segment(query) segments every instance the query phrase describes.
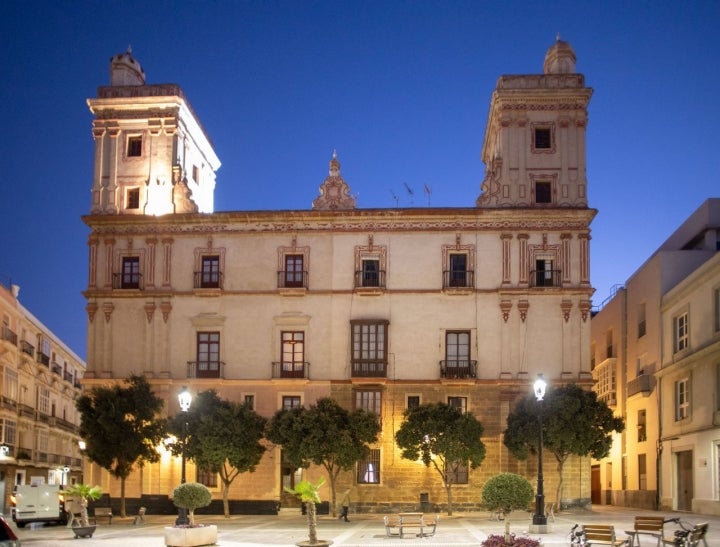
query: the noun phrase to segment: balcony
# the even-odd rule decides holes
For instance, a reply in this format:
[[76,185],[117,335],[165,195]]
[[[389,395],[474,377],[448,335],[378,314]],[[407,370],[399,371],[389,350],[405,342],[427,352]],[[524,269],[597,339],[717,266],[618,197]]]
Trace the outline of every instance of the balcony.
[[617,406],[617,397],[615,389],[610,391],[606,391],[602,393],[597,393],[597,398],[598,400],[606,403],[609,407],[614,408]]
[[386,272],[383,270],[377,271],[365,270],[355,271],[354,282],[354,286],[357,290],[359,288],[380,289],[386,289]]
[[26,404],[20,403],[18,406],[18,416],[34,419],[35,417],[35,409],[31,406]]
[[35,352],[35,347],[25,340],[21,340],[20,343],[20,350],[24,353],[28,355],[33,356]]
[[278,271],[277,282],[278,289],[283,289],[287,288],[292,289],[308,289],[308,272],[306,271],[299,272],[293,271]]
[[77,434],[79,433],[79,427],[72,423],[68,421],[58,417],[53,417],[50,421],[50,425],[54,426],[69,432]]
[[223,276],[222,272],[194,272],[193,283],[193,288],[198,289],[223,289]]
[[17,347],[17,334],[10,329],[7,325],[2,325],[2,339],[9,342]]
[[561,287],[561,270],[532,270],[530,278],[530,287]]
[[353,378],[387,378],[387,361],[356,361],[352,363],[352,370],[351,374]]
[[644,374],[638,376],[627,383],[627,398],[639,393],[649,393],[655,388],[655,377],[652,375]]
[[443,271],[443,289],[451,289],[474,288],[474,271],[460,270],[450,270],[448,271]]
[[142,274],[136,273],[113,273],[112,280],[112,289],[128,289],[143,290],[144,288]]
[[58,376],[62,376],[62,367],[58,364],[54,362],[53,362],[50,368],[52,373],[58,375]]
[[11,398],[4,396],[2,396],[2,407],[9,410],[13,411],[17,411],[17,405],[18,407],[17,401]]
[[306,362],[297,363],[292,363],[272,362],[272,378],[292,378],[309,379],[309,371],[310,363]]
[[38,351],[36,359],[39,364],[44,365],[44,366],[49,368],[50,362],[50,357],[42,352]]
[[441,378],[452,379],[462,379],[477,378],[477,361],[473,360],[443,360],[439,362],[440,366],[440,374]]
[[73,375],[70,373],[66,371],[64,372],[63,373],[63,380],[71,384],[72,386],[73,382]]
[[225,363],[221,361],[189,361],[187,364],[187,378],[224,378],[224,367]]

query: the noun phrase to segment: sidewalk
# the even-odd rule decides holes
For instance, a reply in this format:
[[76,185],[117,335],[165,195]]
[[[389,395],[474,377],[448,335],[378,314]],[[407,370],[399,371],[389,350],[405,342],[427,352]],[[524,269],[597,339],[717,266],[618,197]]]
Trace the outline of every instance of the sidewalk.
[[[331,539],[334,547],[359,547],[382,544],[391,547],[438,546],[478,546],[490,534],[499,534],[504,532],[504,522],[491,520],[489,513],[457,513],[451,517],[441,514],[436,536],[429,538],[387,538],[380,514],[351,515],[349,524],[328,516],[318,516],[318,538]],[[16,531],[24,546],[47,547],[73,543],[81,547],[108,547],[163,546],[163,528],[174,523],[175,516],[154,516],[150,515],[144,525],[133,526],[132,519],[114,519],[113,525],[100,525],[91,539],[75,539],[70,529],[60,526],[29,527]],[[297,513],[283,513],[277,516],[239,515],[226,519],[221,516],[197,515],[195,521],[218,526],[218,545],[224,547],[251,547],[268,546],[293,547],[297,541],[307,540],[307,524],[304,516]],[[638,514],[661,514],[667,517],[679,517],[691,523],[709,522],[708,547],[720,547],[720,518],[688,513],[657,512],[608,506],[597,506],[591,511],[568,511],[556,514],[555,522],[550,521],[551,533],[531,536],[542,539],[545,545],[568,545],[568,532],[575,523],[596,523],[613,524],[619,537],[625,538],[624,530],[632,528],[634,516]],[[511,531],[517,535],[526,535],[531,519],[526,512],[510,514]],[[651,538],[642,538],[642,547],[656,547]],[[668,524],[665,536],[671,536],[675,525]]]

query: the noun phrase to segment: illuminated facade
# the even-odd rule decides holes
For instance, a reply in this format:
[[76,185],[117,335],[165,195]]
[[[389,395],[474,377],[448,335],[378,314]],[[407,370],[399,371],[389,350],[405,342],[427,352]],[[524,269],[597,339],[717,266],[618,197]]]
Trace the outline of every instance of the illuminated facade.
[[19,286],[0,283],[0,316],[2,323],[0,342],[0,381],[2,385],[2,403],[0,407],[0,486],[0,499],[9,508],[9,497],[15,484],[71,484],[82,479],[81,455],[79,447],[79,416],[74,404],[81,393],[81,380],[85,370],[85,363],[19,302]]
[[626,431],[617,437],[609,457],[594,464],[592,469],[594,502],[652,509],[660,508],[720,515],[720,463],[718,386],[720,379],[720,199],[709,199],[683,223],[663,245],[637,270],[592,319],[593,373],[597,382],[595,390],[626,422]]
[[[417,505],[420,493],[427,493],[431,503],[443,505],[446,493],[434,470],[401,459],[393,440],[406,406],[437,401],[449,402],[475,414],[484,426],[488,456],[479,470],[459,470],[453,496],[458,508],[479,508],[481,485],[500,470],[535,476],[537,463],[515,461],[501,444],[506,417],[515,399],[528,393],[538,372],[552,382],[592,383],[589,350],[590,322],[589,227],[595,211],[587,206],[585,151],[587,108],[592,91],[575,71],[575,54],[567,43],[559,41],[548,50],[543,74],[501,77],[492,96],[482,156],[488,170],[474,207],[359,209],[334,154],[327,175],[310,210],[206,213],[219,164],[199,123],[176,85],[145,86],[143,72],[129,53],[113,66],[133,76],[99,89],[98,98],[87,101],[94,115],[95,168],[91,214],[83,218],[91,230],[89,246],[87,387],[125,378],[131,373],[146,375],[173,415],[178,411],[176,395],[185,384],[194,392],[215,388],[222,397],[252,404],[266,418],[279,409],[310,404],[321,396],[332,396],[347,408],[361,407],[379,412],[384,430],[369,459],[342,477],[339,487],[354,486],[353,508],[362,511]],[[292,504],[282,490],[301,475],[284,464],[280,447],[270,447],[251,479],[241,476],[231,490],[231,499],[270,500]],[[161,464],[145,466],[127,481],[127,496],[166,495],[179,483],[179,464],[164,454]],[[589,500],[589,460],[576,458],[568,464],[563,500],[570,503]],[[95,467],[92,478],[115,496],[120,486]],[[212,479],[189,464],[189,476],[212,483]],[[546,491],[553,491],[557,476],[546,473]],[[309,469],[308,478],[318,477],[320,469]],[[189,175],[198,166],[200,179]]]

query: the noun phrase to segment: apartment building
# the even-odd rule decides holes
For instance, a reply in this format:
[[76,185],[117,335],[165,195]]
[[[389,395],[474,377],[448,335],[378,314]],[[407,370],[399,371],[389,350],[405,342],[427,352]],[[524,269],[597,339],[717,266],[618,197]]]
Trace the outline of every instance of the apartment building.
[[719,455],[716,439],[720,433],[715,415],[718,403],[720,319],[718,264],[720,260],[720,199],[712,198],[703,203],[638,269],[593,318],[591,349],[596,390],[626,421],[627,429],[613,445],[611,456],[592,465],[594,502],[645,508],[662,508],[720,514]]
[[[501,442],[507,415],[516,399],[529,393],[538,372],[554,383],[592,384],[589,350],[590,320],[589,238],[595,210],[588,207],[585,148],[587,108],[592,92],[575,68],[575,52],[560,40],[547,51],[541,74],[501,76],[492,96],[481,157],[487,169],[479,196],[468,196],[468,207],[360,208],[334,152],[324,179],[318,165],[320,189],[295,187],[313,200],[311,210],[214,212],[213,192],[220,163],[197,116],[177,84],[146,85],[144,71],[129,52],[112,57],[111,82],[87,102],[94,117],[95,164],[90,212],[83,220],[89,226],[88,353],[87,387],[125,379],[132,373],[145,375],[172,415],[178,412],[177,395],[184,385],[194,392],[215,388],[222,397],[251,404],[264,417],[330,395],[346,407],[374,410],[382,419],[382,434],[367,459],[341,478],[339,487],[354,486],[353,510],[368,511],[416,505],[421,496],[440,507],[446,494],[433,469],[402,459],[393,439],[407,406],[442,401],[472,412],[485,426],[486,461],[478,470],[458,469],[453,496],[457,508],[478,509],[485,480],[500,471],[515,471],[535,480],[537,462],[513,460]],[[271,446],[251,478],[240,478],[231,488],[230,499],[293,502],[282,489],[302,477],[317,478],[322,469],[296,470],[284,461],[281,448]],[[166,496],[180,481],[180,463],[165,452],[160,462],[140,468],[126,482],[127,497]],[[589,460],[577,457],[568,463],[563,503],[582,503],[589,500]],[[93,465],[89,475],[114,497],[120,484]],[[188,463],[189,477],[205,482],[219,498],[217,479]],[[549,460],[544,478],[547,491],[554,491],[558,479]]]
[[81,393],[81,383],[86,363],[69,348],[19,302],[19,286],[5,282],[0,284],[0,316],[2,320],[2,332],[0,338],[0,359],[2,390],[2,401],[0,407],[0,498],[8,508],[13,485],[34,483],[55,484],[71,484],[82,479],[82,469],[79,432],[79,416],[74,404]]

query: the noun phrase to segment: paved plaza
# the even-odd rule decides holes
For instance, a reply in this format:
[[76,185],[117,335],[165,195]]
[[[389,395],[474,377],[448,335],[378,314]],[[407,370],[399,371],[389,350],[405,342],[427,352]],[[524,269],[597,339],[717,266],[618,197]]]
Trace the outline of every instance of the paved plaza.
[[[491,520],[489,513],[458,513],[450,517],[441,514],[436,536],[428,538],[386,537],[381,515],[374,514],[350,515],[350,522],[346,523],[328,516],[318,516],[318,538],[332,540],[334,547],[358,547],[370,545],[385,545],[389,547],[438,546],[478,546],[490,534],[504,532],[504,522]],[[174,524],[174,516],[147,516],[145,524],[133,525],[133,519],[113,518],[113,525],[100,525],[91,539],[75,539],[70,529],[62,526],[29,526],[17,532],[24,546],[47,547],[62,545],[76,545],[80,547],[110,547],[163,546],[163,527]],[[305,517],[298,512],[283,512],[277,516],[238,515],[228,519],[215,515],[210,516],[198,515],[195,521],[218,526],[218,545],[224,547],[254,547],[268,545],[291,547],[297,542],[307,539],[307,527]],[[604,506],[599,506],[587,511],[577,510],[560,513],[549,523],[552,530],[547,534],[530,536],[542,539],[545,545],[568,545],[568,532],[575,523],[594,523],[613,524],[620,538],[625,538],[624,530],[632,528],[634,515],[659,514],[669,517],[680,517],[689,523],[710,522],[708,547],[720,547],[720,517],[711,517],[689,513],[659,512]],[[527,513],[518,512],[511,514],[511,531],[518,535],[526,534],[531,520]],[[647,537],[642,539],[642,547],[655,547],[654,541]],[[674,525],[668,523],[665,536],[671,536]]]

